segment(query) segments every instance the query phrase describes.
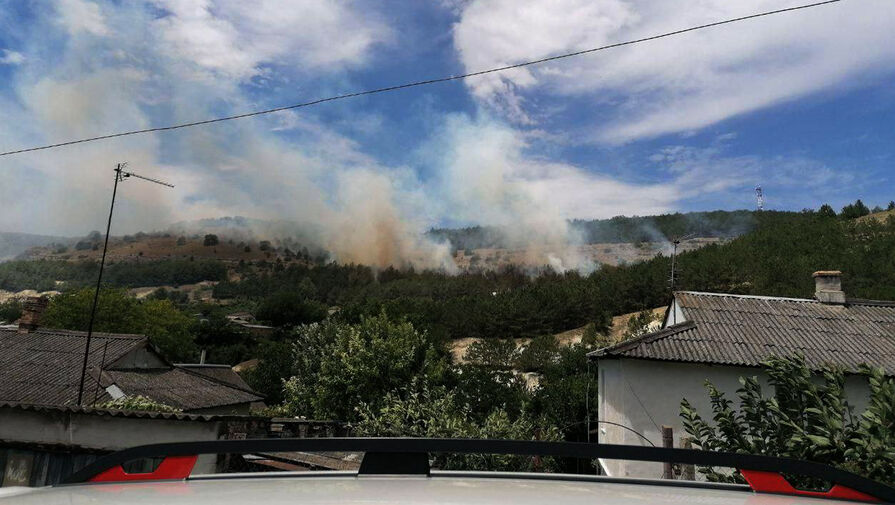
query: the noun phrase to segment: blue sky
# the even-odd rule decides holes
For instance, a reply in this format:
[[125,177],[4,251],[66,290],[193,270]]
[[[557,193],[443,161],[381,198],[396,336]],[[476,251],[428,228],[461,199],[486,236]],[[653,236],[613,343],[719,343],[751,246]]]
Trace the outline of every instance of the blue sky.
[[[120,230],[159,229],[181,219],[234,215],[297,221],[319,230],[330,247],[352,249],[345,236],[368,233],[358,244],[386,234],[412,235],[430,226],[514,223],[541,236],[567,219],[754,206],[753,186],[762,184],[768,208],[796,210],[829,202],[837,208],[859,197],[872,206],[895,199],[895,113],[895,5],[889,0],[845,0],[837,4],[717,28],[495,75],[354,99],[227,124],[127,138],[0,159],[6,181],[0,194],[8,209],[0,218],[0,229],[71,234],[99,228],[108,201],[109,169],[126,159],[133,169],[175,181],[175,192],[128,183],[115,224]],[[718,0],[671,2],[639,0],[464,0],[371,2],[194,0],[0,2],[0,150],[283,105],[347,92],[498,66],[798,4],[789,0]],[[419,244],[401,239],[389,246],[413,255]]]

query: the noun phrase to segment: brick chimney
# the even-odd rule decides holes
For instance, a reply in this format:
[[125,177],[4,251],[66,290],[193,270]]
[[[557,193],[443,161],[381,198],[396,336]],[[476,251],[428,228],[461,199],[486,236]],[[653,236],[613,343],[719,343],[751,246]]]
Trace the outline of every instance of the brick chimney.
[[841,282],[841,271],[818,271],[813,274],[816,286],[815,297],[818,301],[827,304],[845,304],[846,300],[844,291],[842,291]]
[[49,298],[41,296],[41,297],[34,296],[27,298],[23,304],[23,313],[19,322],[18,333],[28,333],[38,328],[41,316],[49,304]]

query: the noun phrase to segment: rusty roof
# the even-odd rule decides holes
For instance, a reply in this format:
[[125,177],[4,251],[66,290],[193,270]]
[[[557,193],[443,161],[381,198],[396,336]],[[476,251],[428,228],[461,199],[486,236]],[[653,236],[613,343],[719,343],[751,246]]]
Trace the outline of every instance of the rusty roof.
[[882,367],[889,375],[895,375],[895,303],[878,301],[850,300],[844,305],[825,304],[811,299],[803,299],[692,292],[676,292],[674,300],[684,317],[685,321],[625,342],[589,353],[591,357],[620,357],[741,366],[759,366],[767,357],[803,354],[808,365],[816,370],[830,364],[854,373],[862,363]]

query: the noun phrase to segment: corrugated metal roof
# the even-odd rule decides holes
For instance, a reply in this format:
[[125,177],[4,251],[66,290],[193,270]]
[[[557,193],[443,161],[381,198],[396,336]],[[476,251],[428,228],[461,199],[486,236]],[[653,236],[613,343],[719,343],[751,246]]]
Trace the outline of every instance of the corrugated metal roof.
[[[19,333],[13,329],[0,329],[0,401],[53,405],[76,405],[81,370],[86,344],[86,333],[77,331],[38,329],[28,333]],[[87,368],[98,369],[103,361],[105,351],[105,363],[110,363],[147,342],[146,336],[125,334],[93,333]],[[97,388],[94,376],[87,376],[84,390],[91,394]]]
[[102,416],[132,418],[201,421],[235,420],[258,419],[266,419],[258,416],[234,415],[217,415],[195,414],[164,412],[138,411],[87,407],[43,405],[29,404],[10,402],[0,402],[0,408],[9,408],[28,411],[43,412],[54,412],[77,413]]
[[844,305],[823,304],[815,300],[688,292],[677,292],[674,298],[687,321],[623,343],[593,352],[591,357],[623,357],[729,365],[758,366],[768,357],[801,353],[812,368],[834,365],[855,373],[862,363],[884,368],[888,374],[895,375],[895,304],[888,302],[853,300]]
[[[104,371],[98,385],[97,372],[103,364],[107,366],[137,348],[148,345],[148,340],[144,335],[95,333],[92,338],[84,394],[89,403],[100,403],[111,399],[104,389],[114,382],[128,395],[142,395],[173,407],[190,410],[260,401],[264,398],[247,387],[232,385],[220,380],[178,368],[150,369],[120,369]],[[86,332],[49,329],[39,329],[26,333],[19,333],[14,329],[0,329],[0,402],[41,405],[76,406],[86,341]]]
[[229,365],[207,364],[176,364],[176,366],[235,387],[242,389],[246,391],[252,392],[251,388]]
[[261,395],[231,386],[178,367],[170,369],[146,369],[108,370],[103,372],[103,382],[112,381],[128,395],[142,395],[172,407],[189,410],[254,402],[264,399]]

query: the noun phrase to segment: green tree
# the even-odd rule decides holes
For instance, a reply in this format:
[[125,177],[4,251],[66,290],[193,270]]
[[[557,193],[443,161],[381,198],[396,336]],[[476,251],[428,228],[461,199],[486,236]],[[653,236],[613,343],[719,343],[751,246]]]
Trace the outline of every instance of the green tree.
[[204,236],[203,245],[206,246],[215,246],[219,244],[219,239],[217,235],[213,234],[207,234]]
[[332,321],[298,327],[295,331],[293,349],[293,376],[284,384],[284,407],[294,415],[350,421],[357,419],[357,408],[364,404],[373,409],[378,409],[386,393],[397,389],[417,378],[440,382],[449,367],[443,353],[426,333],[416,329],[409,322],[396,322],[382,315],[363,318],[355,325]]
[[0,322],[5,322],[10,323],[20,318],[22,313],[22,302],[15,298],[11,298],[0,304]]
[[567,440],[582,441],[588,440],[586,421],[588,417],[594,421],[598,418],[597,413],[598,404],[596,372],[595,367],[589,366],[587,353],[594,348],[582,343],[560,347],[553,358],[542,368],[537,387],[531,394],[532,398],[526,407],[532,416],[545,419],[548,424],[561,430]]
[[542,335],[531,340],[519,354],[516,363],[516,369],[525,372],[540,372],[554,363],[558,356],[559,346],[554,335]]
[[[441,386],[434,386],[415,381],[409,385],[386,394],[384,399],[373,405],[364,402],[359,408],[359,419],[353,426],[360,436],[395,436],[529,440],[535,439],[553,441],[561,440],[561,433],[556,428],[524,416],[513,417],[501,408],[492,409],[481,422],[475,420],[468,406],[461,403],[456,394]],[[460,470],[524,471],[557,469],[557,463],[551,458],[541,459],[525,456],[478,454],[437,454],[433,465],[440,469]]]
[[843,207],[840,213],[840,217],[844,219],[853,219],[867,215],[870,213],[870,209],[863,203],[861,199],[858,199],[852,204],[847,205]]
[[207,311],[206,318],[192,321],[190,331],[198,351],[207,350],[206,360],[210,362],[234,365],[255,356],[256,342],[250,333],[237,325],[233,324],[218,312]]
[[512,370],[519,355],[518,349],[514,339],[501,339],[494,338],[490,339],[484,339],[474,342],[468,346],[464,357],[467,362],[477,365],[483,366],[495,370]]
[[193,336],[189,330],[192,320],[185,314],[177,309],[170,300],[148,300],[138,304],[138,321],[132,332],[147,335],[152,343],[171,361],[190,361],[195,360],[198,354]]
[[895,210],[895,200],[891,201],[890,201],[886,209],[886,210],[890,211]]
[[[176,308],[169,300],[149,300],[141,302],[129,296],[125,290],[114,288],[102,288],[98,299],[94,331],[145,334],[169,360],[178,361],[193,359],[195,355],[195,349],[192,337],[188,330],[191,320]],[[87,331],[94,294],[92,287],[62,294],[52,298],[42,320],[43,325],[48,327]]]
[[[882,369],[863,368],[862,373],[868,385],[869,403],[865,411],[856,416],[845,395],[845,372],[834,369],[825,369],[817,376],[807,366],[802,357],[772,358],[763,364],[774,392],[772,396],[764,397],[757,377],[740,378],[739,408],[711,383],[705,383],[712,403],[712,423],[705,420],[685,398],[681,402],[681,414],[685,431],[693,438],[695,447],[707,450],[772,455],[813,461],[843,468],[880,482],[895,483],[895,378],[886,377]],[[709,468],[700,470],[712,481],[740,480],[739,476]],[[796,482],[804,486],[817,486],[814,482],[799,478]]]
[[636,315],[629,318],[626,325],[626,329],[622,338],[625,340],[638,337],[649,332],[651,327],[659,320],[660,316],[655,314],[650,310],[643,310]]
[[836,213],[834,209],[828,204],[823,204],[818,211],[818,215],[825,217],[835,217]]
[[283,399],[283,388],[285,379],[292,376],[292,369],[293,361],[291,355],[292,345],[288,342],[265,341],[260,344],[257,356],[259,360],[258,365],[242,374],[247,383],[255,390],[265,395],[266,404],[271,405],[281,403]]
[[303,293],[294,291],[280,291],[269,296],[261,302],[256,313],[257,319],[271,323],[275,326],[293,326],[321,321],[326,317],[328,308],[326,305],[312,299],[307,298]]

